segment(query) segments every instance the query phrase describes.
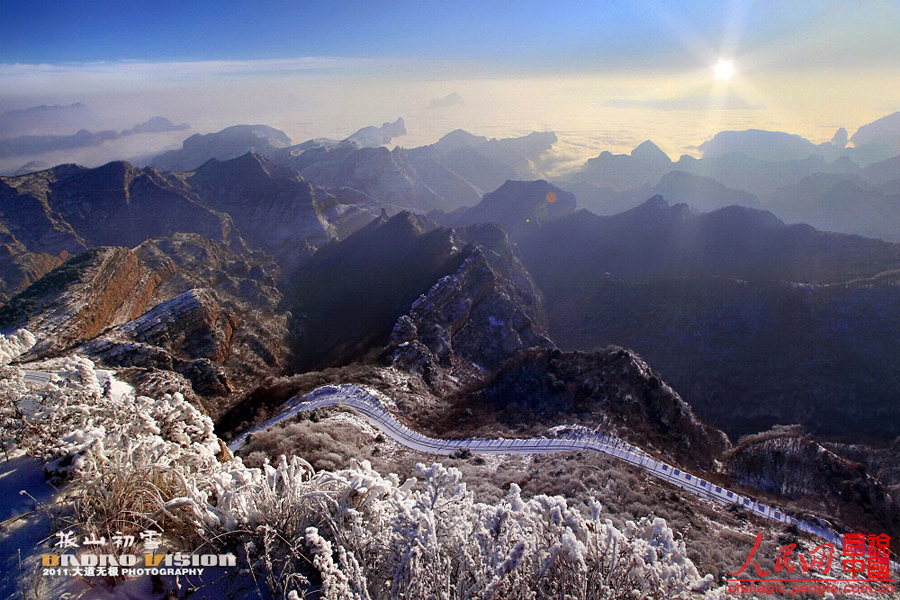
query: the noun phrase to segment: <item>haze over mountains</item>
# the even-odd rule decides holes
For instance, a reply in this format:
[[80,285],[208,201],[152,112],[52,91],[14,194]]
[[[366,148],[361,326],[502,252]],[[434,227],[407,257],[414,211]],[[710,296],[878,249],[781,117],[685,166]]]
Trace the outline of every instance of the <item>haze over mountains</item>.
[[[181,148],[150,158],[146,167],[118,160],[93,169],[67,164],[0,180],[0,332],[26,328],[38,338],[22,362],[78,353],[125,374],[143,394],[178,392],[217,419],[222,436],[233,435],[293,395],[324,383],[365,383],[394,398],[400,415],[436,434],[494,427],[507,432],[538,431],[563,423],[605,428],[651,452],[803,505],[853,527],[884,526],[900,533],[900,510],[890,495],[900,488],[900,477],[889,467],[900,431],[900,343],[898,282],[900,278],[900,146],[893,145],[900,124],[890,117],[861,130],[860,144],[848,148],[842,133],[825,145],[774,132],[726,132],[707,142],[703,157],[672,160],[649,140],[627,155],[600,154],[567,176],[551,182],[540,178],[542,160],[559,140],[551,131],[495,140],[456,129],[432,145],[409,149],[384,146],[406,132],[403,119],[360,130],[343,140],[313,139],[296,145],[283,131],[264,125],[239,125],[185,139]],[[169,127],[163,120],[150,120],[122,137]]]
[[[614,214],[633,207],[657,194],[674,203],[684,202],[696,210],[707,211],[733,204],[763,208],[790,222],[804,222],[821,229],[898,240],[900,182],[896,162],[900,152],[900,112],[864,125],[851,135],[843,128],[838,129],[831,141],[817,144],[791,133],[758,130],[723,131],[697,146],[702,158],[684,156],[674,161],[648,139],[628,154],[602,153],[554,180],[559,187],[576,195],[580,206],[598,214]],[[361,188],[374,200],[400,208],[449,211],[474,204],[506,181],[547,178],[548,161],[559,138],[550,132],[495,141],[459,130],[444,136],[436,144],[411,149],[383,147],[407,134],[403,119],[377,127],[366,127],[342,140],[318,139],[296,144],[282,131],[263,125],[229,127],[217,133],[196,134],[183,141],[181,148],[155,156],[138,157],[137,166],[151,165],[167,171],[193,171],[210,159],[228,160],[252,150],[297,170],[307,179],[319,186]],[[51,166],[44,158],[58,159],[64,149],[100,148],[135,135],[173,136],[185,128],[159,116],[121,131],[88,129],[103,122],[81,103],[67,106],[42,106],[0,114],[0,158],[6,157],[8,172],[28,172]],[[30,161],[11,163],[17,155]]]

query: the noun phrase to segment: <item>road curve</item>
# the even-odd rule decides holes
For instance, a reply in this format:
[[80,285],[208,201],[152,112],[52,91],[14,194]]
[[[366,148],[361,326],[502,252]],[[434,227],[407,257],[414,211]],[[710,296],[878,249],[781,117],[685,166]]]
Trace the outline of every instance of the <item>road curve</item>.
[[[696,495],[725,504],[738,504],[755,515],[786,524],[793,524],[799,529],[842,547],[842,539],[835,531],[812,522],[787,515],[783,510],[758,502],[753,499],[728,490],[652,457],[635,447],[613,436],[596,433],[579,434],[566,438],[535,438],[521,439],[493,438],[441,439],[425,436],[402,425],[388,412],[374,393],[361,386],[346,384],[338,386],[323,386],[304,396],[295,396],[284,404],[279,414],[244,432],[227,445],[232,452],[241,448],[252,434],[264,430],[301,412],[332,405],[343,405],[354,409],[385,434],[396,442],[422,453],[437,455],[449,455],[465,447],[474,454],[533,454],[566,451],[595,451],[623,460]],[[898,568],[897,562],[892,561],[892,568]]]
[[[654,458],[637,448],[613,436],[597,433],[579,433],[566,438],[538,438],[518,439],[496,438],[439,439],[425,436],[402,425],[390,414],[372,391],[357,385],[345,384],[338,386],[322,386],[303,396],[295,396],[282,405],[279,414],[243,432],[228,444],[229,451],[235,452],[245,444],[249,436],[291,418],[300,412],[333,405],[343,405],[354,409],[394,441],[424,454],[449,455],[464,448],[475,454],[534,454],[567,451],[595,451],[623,460],[700,497],[708,498],[723,504],[737,504],[759,516],[786,524],[793,524],[799,529],[842,547],[842,538],[833,530],[809,521],[792,517],[776,507],[769,506],[721,487]],[[52,379],[53,373],[42,371],[25,371],[22,379],[27,383],[43,387]],[[891,570],[900,570],[900,563],[891,560]]]

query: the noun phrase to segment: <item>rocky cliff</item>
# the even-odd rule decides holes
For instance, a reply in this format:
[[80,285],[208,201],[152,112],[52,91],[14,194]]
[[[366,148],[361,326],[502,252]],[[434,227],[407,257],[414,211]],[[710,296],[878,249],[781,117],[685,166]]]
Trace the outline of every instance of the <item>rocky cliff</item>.
[[777,427],[764,433],[748,436],[724,456],[726,471],[738,482],[791,501],[795,510],[806,510],[824,516],[845,531],[885,532],[895,537],[900,530],[900,506],[882,481],[871,475],[862,464],[841,456],[827,449],[797,427]]
[[543,328],[542,300],[539,292],[519,259],[516,248],[510,243],[504,231],[495,225],[480,225],[454,232],[457,243],[468,243],[463,262],[455,272],[442,278],[412,304],[410,311],[398,320],[392,331],[389,346],[393,353],[393,365],[422,374],[433,383],[441,379],[441,366],[457,379],[478,378],[497,369],[517,350],[533,347],[555,348]]
[[562,418],[567,422],[580,422],[612,432],[644,448],[674,457],[682,464],[711,468],[716,457],[731,445],[722,432],[702,422],[683,399],[650,368],[646,362],[632,351],[612,347],[594,352],[562,352],[556,349],[536,348],[519,351],[501,367],[485,388],[469,400],[470,410],[494,414],[500,422],[521,426],[536,422],[555,424]]
[[175,268],[171,260],[163,260],[151,266],[143,262],[135,251],[123,248],[100,248],[79,255],[52,271],[0,308],[0,327],[7,329],[26,327],[39,339],[30,354],[43,355],[60,351],[95,336],[108,327],[121,324],[139,315],[148,307],[160,282],[174,272]]
[[233,160],[221,162],[213,159],[202,166],[185,180],[193,193],[197,194],[210,209],[229,215],[243,238],[253,247],[262,249],[273,256],[286,274],[292,273],[302,261],[310,255],[313,249],[336,237],[336,231],[320,210],[312,186],[289,167],[279,165],[259,154],[249,153]]

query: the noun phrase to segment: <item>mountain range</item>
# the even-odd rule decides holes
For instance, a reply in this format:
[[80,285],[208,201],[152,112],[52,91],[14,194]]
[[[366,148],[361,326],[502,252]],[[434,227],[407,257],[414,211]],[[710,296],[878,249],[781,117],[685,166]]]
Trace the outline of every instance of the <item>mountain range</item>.
[[[186,139],[181,150],[159,156],[154,168],[118,161],[96,168],[62,165],[26,175],[0,178],[0,332],[29,329],[37,340],[18,362],[82,355],[118,372],[144,394],[179,393],[214,418],[223,438],[235,435],[294,395],[324,384],[365,383],[393,399],[398,416],[434,435],[498,431],[542,436],[559,424],[605,429],[663,458],[816,510],[852,529],[881,519],[892,529],[900,512],[890,494],[900,488],[900,477],[889,466],[892,441],[900,435],[897,284],[900,279],[900,244],[785,222],[782,213],[862,223],[864,211],[841,208],[841,197],[883,212],[880,227],[889,223],[896,158],[856,165],[831,142],[832,161],[821,155],[798,158],[809,146],[801,140],[752,133],[753,139],[786,147],[782,162],[731,152],[734,135],[720,138],[723,154],[674,162],[649,141],[628,155],[602,154],[565,182],[537,179],[534,164],[557,140],[552,132],[496,141],[456,130],[429,147],[390,150],[377,142],[402,134],[402,119],[342,140],[312,140],[295,146],[283,132],[264,126],[239,126]],[[586,189],[614,199],[628,209],[606,216],[579,207]],[[872,139],[889,148],[890,119]],[[727,184],[752,179],[759,174],[756,192]]]
[[799,136],[781,132],[754,130],[721,132],[698,147],[702,159],[685,155],[675,162],[649,140],[636,147],[629,155],[604,152],[588,161],[580,168],[554,181],[557,186],[575,193],[580,206],[602,215],[612,215],[637,206],[650,197],[659,194],[676,203],[685,203],[697,211],[709,211],[735,204],[768,210],[787,222],[810,224],[822,230],[864,235],[900,242],[900,173],[897,160],[900,155],[900,113],[895,113],[860,128],[850,139],[855,146],[847,146],[847,132],[841,128],[831,142],[816,144]]

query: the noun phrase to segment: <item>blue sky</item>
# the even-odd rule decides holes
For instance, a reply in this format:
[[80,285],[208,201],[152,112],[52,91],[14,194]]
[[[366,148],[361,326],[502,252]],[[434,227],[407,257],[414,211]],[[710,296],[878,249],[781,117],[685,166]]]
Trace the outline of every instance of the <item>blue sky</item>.
[[[631,46],[634,51],[644,44],[630,44],[646,36],[647,18],[642,4],[629,2],[588,2],[563,5],[547,2],[387,2],[278,0],[262,2],[181,2],[165,0],[154,2],[89,2],[3,0],[0,22],[3,62],[29,63],[116,60],[168,61],[237,60],[315,56],[446,58],[480,58],[513,61],[547,53],[562,54],[571,50]],[[704,20],[712,18],[708,11],[701,11]]]
[[[442,134],[459,127],[484,135],[518,135],[533,130],[556,130],[572,141],[572,156],[579,160],[603,150],[626,151],[649,136],[675,158],[723,129],[760,128],[796,132],[815,141],[829,140],[838,126],[854,129],[900,108],[900,0],[703,0],[483,1],[371,0],[136,1],[0,0],[0,112],[37,105],[83,102],[115,128],[125,128],[156,115],[191,123],[194,131],[207,132],[237,123],[258,122],[282,128],[296,141],[315,136],[340,137],[360,127],[405,117],[410,134],[403,145],[433,142]],[[733,61],[735,74],[726,80],[715,76],[715,65],[722,60]],[[435,111],[431,101],[455,92],[463,101]]]
[[323,0],[318,2],[292,0],[203,2],[159,0],[153,2],[42,0],[0,0],[0,62],[29,64],[110,61],[180,61],[247,60],[317,56],[418,59],[483,62],[486,68],[587,70],[666,66],[686,61],[682,27],[701,43],[715,48],[730,27],[746,47],[800,32],[832,12],[836,24],[847,20],[838,13],[860,14],[860,1],[843,5],[819,2],[649,2],[615,1],[567,2],[527,1],[463,2]]

